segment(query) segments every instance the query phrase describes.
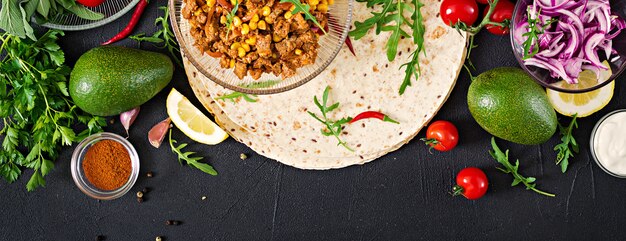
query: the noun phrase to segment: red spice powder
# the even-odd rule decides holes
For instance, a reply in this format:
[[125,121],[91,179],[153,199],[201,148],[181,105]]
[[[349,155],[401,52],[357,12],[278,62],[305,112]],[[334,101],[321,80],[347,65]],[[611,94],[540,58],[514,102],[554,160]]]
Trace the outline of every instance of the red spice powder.
[[130,176],[132,168],[132,165],[129,153],[121,143],[111,140],[102,140],[92,145],[87,151],[82,162],[83,171],[88,181],[96,187],[103,190],[109,191],[117,189],[124,185],[128,180]]

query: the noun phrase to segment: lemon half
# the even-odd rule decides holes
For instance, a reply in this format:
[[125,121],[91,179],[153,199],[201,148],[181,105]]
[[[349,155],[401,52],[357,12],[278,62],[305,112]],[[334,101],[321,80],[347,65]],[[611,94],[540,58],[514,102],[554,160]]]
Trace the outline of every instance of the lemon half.
[[197,142],[210,145],[214,145],[220,143],[228,138],[228,134],[206,116],[198,109],[184,96],[175,89],[172,89],[166,100],[166,106],[167,112],[174,124],[186,135],[193,140]]

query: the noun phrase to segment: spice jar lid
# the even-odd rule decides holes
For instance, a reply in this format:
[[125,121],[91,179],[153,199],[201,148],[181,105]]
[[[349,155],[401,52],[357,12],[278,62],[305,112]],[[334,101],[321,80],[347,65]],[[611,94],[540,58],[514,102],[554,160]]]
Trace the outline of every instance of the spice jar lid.
[[[110,200],[118,198],[124,195],[132,188],[138,177],[140,166],[139,158],[137,152],[130,142],[124,138],[116,134],[107,132],[103,132],[89,136],[79,143],[73,153],[71,160],[71,169],[72,177],[75,183],[80,190],[87,195],[93,198],[103,200]],[[104,140],[110,140],[120,144],[129,156],[131,168],[127,180],[120,186],[112,190],[106,190],[98,187],[91,182],[88,179],[84,169],[84,163],[86,155],[89,149],[99,142]]]

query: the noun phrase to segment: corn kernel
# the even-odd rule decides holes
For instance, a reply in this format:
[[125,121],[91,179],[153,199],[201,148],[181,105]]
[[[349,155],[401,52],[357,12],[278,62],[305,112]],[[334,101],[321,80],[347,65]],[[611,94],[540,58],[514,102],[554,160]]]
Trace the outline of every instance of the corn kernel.
[[226,17],[222,15],[220,18],[220,23],[222,24],[226,24],[227,22],[227,21]]
[[270,10],[269,6],[265,6],[261,9],[262,11],[262,15],[265,16],[269,16],[271,12],[271,8]]
[[255,13],[252,17],[250,21],[251,22],[259,23],[257,22],[260,20],[259,15]]
[[235,50],[241,47],[241,44],[237,42],[236,42],[232,44],[231,44],[230,48],[231,50]]
[[285,19],[289,19],[294,15],[290,12],[286,12],[284,15]]
[[321,11],[322,12],[327,12],[328,10],[328,5],[323,3],[322,3],[317,6],[317,10]]
[[230,0],[230,2],[233,6],[237,4],[237,0]]
[[242,25],[241,34],[244,35],[245,35],[249,33],[250,32],[250,28],[248,24],[244,24]]
[[328,0],[328,5],[330,5],[334,4],[334,0]]
[[302,54],[302,50],[300,49],[296,49],[295,52],[296,55],[301,55]]
[[273,20],[271,18],[267,17],[264,18],[264,19],[266,23],[271,24],[273,24]]
[[239,27],[243,24],[242,23],[241,19],[237,16],[236,15],[233,19],[233,23],[235,27]]
[[310,10],[312,11],[316,10],[318,5],[310,5]]
[[319,4],[319,0],[308,0],[310,6],[311,5],[315,5]]
[[235,64],[235,60],[233,59],[231,59],[229,64],[229,68],[233,68]]
[[249,45],[255,45],[256,43],[256,37],[253,37],[246,39],[244,42]]
[[194,12],[194,16],[197,16],[201,14],[203,12],[201,11],[203,10],[199,9],[198,10]]
[[274,34],[273,37],[273,41],[275,42],[279,42],[283,39],[279,36]]
[[264,20],[260,20],[258,24],[258,29],[265,30],[267,29],[267,26],[265,21]]
[[246,55],[246,51],[242,48],[241,47],[237,49],[238,53],[239,58],[240,57],[244,57]]
[[321,0],[321,2],[319,3],[324,4],[328,4],[328,1],[326,0]]
[[241,46],[246,52],[250,52],[251,48],[249,44],[246,43],[242,43]]
[[209,7],[213,7],[215,5],[216,1],[217,0],[206,0],[206,2]]
[[296,10],[295,9],[295,5],[292,5],[289,10],[290,11]]
[[272,53],[272,58],[274,58],[274,59],[278,58],[278,55],[276,53]]
[[256,22],[252,22],[252,20],[249,24],[250,31],[251,30],[256,30],[258,26],[258,23]]

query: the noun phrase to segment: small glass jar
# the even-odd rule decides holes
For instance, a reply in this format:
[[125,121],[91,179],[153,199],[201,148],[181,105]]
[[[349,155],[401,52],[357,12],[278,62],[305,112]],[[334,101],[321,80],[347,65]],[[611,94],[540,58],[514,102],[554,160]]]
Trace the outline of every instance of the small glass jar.
[[[71,171],[74,182],[83,193],[93,198],[103,200],[110,200],[118,198],[124,195],[132,188],[138,177],[140,166],[139,158],[137,152],[130,142],[124,138],[114,133],[103,132],[101,133],[94,134],[81,141],[74,151],[71,160]],[[86,177],[84,172],[82,163],[87,150],[94,144],[103,140],[111,140],[120,143],[127,151],[130,157],[132,168],[128,179],[125,184],[114,190],[109,191],[100,189],[94,186]]]
[[604,122],[606,120],[610,117],[614,115],[619,113],[626,112],[626,109],[619,109],[621,110],[616,110],[607,114],[600,119],[594,127],[591,133],[590,140],[590,149],[591,155],[594,160],[599,167],[605,172],[610,175],[619,178],[626,178],[626,175],[624,174],[617,173],[604,166],[602,162],[599,159],[596,148],[596,142],[598,142],[597,138],[598,131]]

